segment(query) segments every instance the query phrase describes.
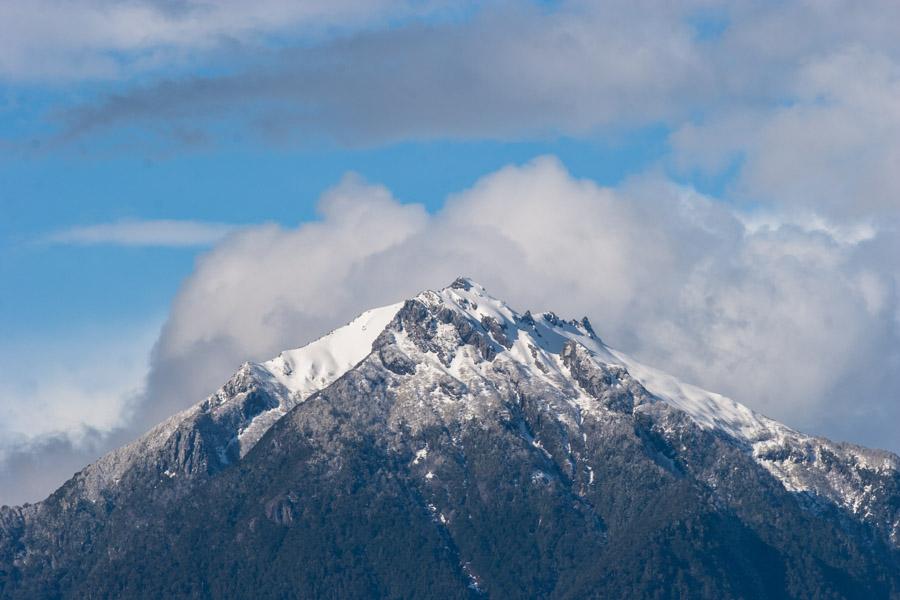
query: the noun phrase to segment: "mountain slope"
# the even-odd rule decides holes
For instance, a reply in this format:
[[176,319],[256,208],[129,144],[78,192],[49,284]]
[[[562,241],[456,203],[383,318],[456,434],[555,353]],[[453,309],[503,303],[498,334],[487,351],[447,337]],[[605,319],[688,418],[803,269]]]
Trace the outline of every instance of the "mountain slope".
[[41,504],[0,511],[0,591],[4,597],[314,596],[495,597],[897,597],[900,592],[900,462],[895,455],[806,436],[721,396],[682,383],[605,346],[586,321],[564,321],[552,313],[517,313],[470,280],[459,279],[446,289],[369,312],[317,342],[263,364],[247,364],[216,394],[151,431],[147,436],[88,467]]

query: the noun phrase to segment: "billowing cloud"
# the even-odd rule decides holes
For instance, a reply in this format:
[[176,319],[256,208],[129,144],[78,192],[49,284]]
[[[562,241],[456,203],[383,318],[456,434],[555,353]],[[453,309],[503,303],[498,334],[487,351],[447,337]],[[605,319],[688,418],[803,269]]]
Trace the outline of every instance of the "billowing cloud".
[[445,284],[461,273],[469,274],[522,309],[552,309],[571,317],[590,316],[601,335],[610,343],[696,383],[727,394],[789,424],[859,442],[899,449],[892,424],[897,418],[898,305],[894,231],[877,231],[861,238],[837,237],[825,228],[788,223],[749,226],[731,208],[654,177],[630,182],[615,190],[574,178],[553,158],[543,158],[522,166],[504,168],[450,199],[439,213],[428,215],[417,205],[399,205],[384,188],[349,178],[322,198],[322,220],[292,229],[270,226],[249,229],[232,237],[204,257],[179,294],[157,347],[149,390],[156,418],[213,390],[243,359],[263,359],[314,339],[364,309]]
[[49,234],[43,238],[43,242],[55,244],[140,246],[184,247],[195,246],[209,246],[219,241],[237,227],[228,224],[183,220],[127,220],[111,223],[106,223],[73,227]]

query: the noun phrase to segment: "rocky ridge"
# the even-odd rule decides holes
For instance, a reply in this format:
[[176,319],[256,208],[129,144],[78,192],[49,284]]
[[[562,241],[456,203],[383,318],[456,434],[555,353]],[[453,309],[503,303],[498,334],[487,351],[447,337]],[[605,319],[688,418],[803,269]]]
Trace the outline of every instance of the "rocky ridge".
[[[749,593],[802,596],[803,586],[821,585],[838,596],[859,592],[898,593],[897,550],[900,545],[900,459],[892,454],[804,435],[720,395],[685,384],[604,345],[587,319],[565,320],[552,313],[518,313],[471,280],[460,278],[444,290],[424,292],[406,302],[372,310],[314,343],[261,364],[247,363],[211,397],[165,422],[140,439],[85,468],[43,503],[0,510],[0,592],[12,596],[51,585],[64,597],[77,589],[85,572],[116,573],[137,556],[127,546],[138,530],[150,543],[178,549],[186,541],[171,531],[197,527],[190,511],[202,509],[216,529],[201,529],[213,539],[224,534],[261,545],[259,518],[275,527],[317,532],[309,518],[319,509],[313,489],[339,505],[360,486],[369,490],[366,500],[401,497],[409,504],[396,518],[422,510],[422,543],[435,547],[434,572],[446,575],[448,589],[465,594],[512,594],[511,578],[534,567],[525,589],[540,595],[587,595],[589,590],[644,593],[655,585],[637,572],[620,581],[601,572],[571,575],[569,569],[585,569],[583,550],[605,557],[616,539],[635,556],[661,551],[660,573],[677,568],[670,542],[682,538],[699,547],[728,541],[764,545],[781,557],[778,565],[732,557],[716,567],[696,567],[695,579],[725,597]],[[522,532],[525,555],[507,555],[495,539],[503,529]],[[754,574],[762,568],[780,573],[771,591]],[[377,563],[365,572],[379,581],[394,581]],[[236,521],[221,522],[213,507],[228,506]],[[820,549],[813,565],[806,565],[803,551],[811,545]],[[848,547],[854,559],[851,566],[840,562]],[[580,543],[573,546],[567,536],[577,531]]]

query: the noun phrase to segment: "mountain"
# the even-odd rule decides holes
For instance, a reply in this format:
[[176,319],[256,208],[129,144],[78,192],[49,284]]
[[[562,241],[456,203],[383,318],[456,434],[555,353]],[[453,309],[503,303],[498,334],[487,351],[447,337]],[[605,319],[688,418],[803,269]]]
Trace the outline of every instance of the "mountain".
[[604,345],[587,320],[565,320],[552,313],[518,313],[471,280],[462,277],[441,291],[426,291],[405,302],[372,310],[317,341],[260,364],[245,363],[218,392],[79,472],[42,503],[0,509],[0,598],[320,597],[545,598],[900,598],[900,458],[893,454],[805,435],[728,399],[681,382]]

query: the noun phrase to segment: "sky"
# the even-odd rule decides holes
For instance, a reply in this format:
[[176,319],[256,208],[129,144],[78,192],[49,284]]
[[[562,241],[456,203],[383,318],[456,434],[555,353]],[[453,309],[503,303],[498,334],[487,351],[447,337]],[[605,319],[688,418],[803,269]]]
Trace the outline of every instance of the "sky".
[[898,452],[900,412],[900,42],[900,4],[891,1],[681,2],[610,1],[280,0],[11,0],[0,4],[0,365],[0,503],[37,502],[88,462],[213,392],[244,360],[263,360],[313,340],[368,308],[443,286],[464,273],[516,307],[589,318],[606,343],[695,384],[718,391],[802,431]]

